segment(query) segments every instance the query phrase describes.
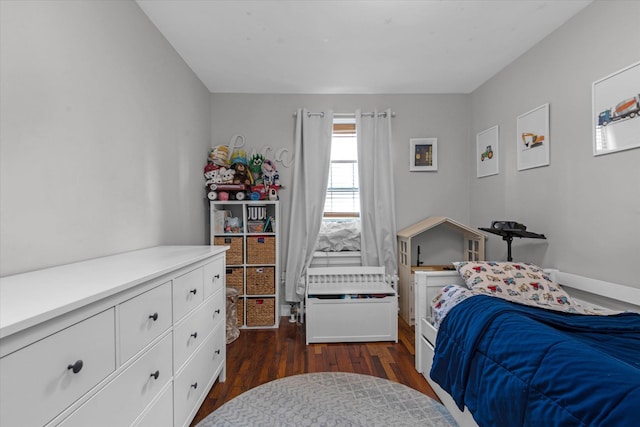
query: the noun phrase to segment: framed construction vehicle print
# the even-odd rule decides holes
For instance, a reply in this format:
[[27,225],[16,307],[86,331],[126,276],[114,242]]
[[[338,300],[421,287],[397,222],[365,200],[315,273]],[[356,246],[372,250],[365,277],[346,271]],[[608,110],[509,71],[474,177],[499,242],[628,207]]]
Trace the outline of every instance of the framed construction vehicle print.
[[592,93],[593,145],[593,152],[594,156],[640,147],[640,62],[638,62],[593,83]]
[[550,145],[549,128],[549,104],[547,103],[517,117],[517,132],[516,136],[517,154],[517,167],[518,171],[549,165],[549,149]]

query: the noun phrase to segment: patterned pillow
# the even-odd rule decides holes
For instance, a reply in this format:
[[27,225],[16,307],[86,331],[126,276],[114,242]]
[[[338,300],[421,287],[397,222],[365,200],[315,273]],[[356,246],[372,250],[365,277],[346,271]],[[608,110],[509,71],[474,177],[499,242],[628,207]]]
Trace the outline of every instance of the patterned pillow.
[[449,310],[463,300],[480,293],[465,287],[453,284],[450,284],[441,289],[433,299],[431,303],[433,317],[432,320],[435,327],[439,327],[440,323],[448,313]]
[[563,312],[580,313],[584,312],[561,287],[557,284],[545,273],[543,269],[533,264],[517,262],[453,262],[454,266],[464,280],[468,288],[483,294],[491,295],[522,304],[541,307]]

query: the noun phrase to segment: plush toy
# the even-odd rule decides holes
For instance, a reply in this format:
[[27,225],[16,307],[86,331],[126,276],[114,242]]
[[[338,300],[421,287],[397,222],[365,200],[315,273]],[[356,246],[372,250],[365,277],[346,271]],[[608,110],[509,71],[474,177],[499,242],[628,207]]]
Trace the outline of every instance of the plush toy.
[[223,183],[220,174],[220,167],[209,162],[205,168],[204,176],[206,180],[205,185],[207,186],[218,183]]
[[220,145],[215,147],[211,148],[209,156],[210,161],[219,166],[229,166],[229,147],[222,145]]
[[253,181],[250,173],[246,164],[240,163],[235,163],[232,167],[235,171],[233,182],[235,184],[242,184],[251,185]]
[[269,200],[273,201],[278,200],[278,195],[277,188],[274,186],[273,186],[269,188],[269,194],[268,196]]
[[215,171],[219,168],[215,164],[209,163],[205,166],[204,171],[204,176],[205,180],[209,180],[213,178]]
[[260,154],[254,154],[251,158],[249,162],[249,169],[252,174],[254,178],[254,181],[258,179],[261,173],[261,168],[264,161],[264,156]]
[[277,171],[275,165],[273,161],[266,159],[263,163],[261,167],[263,183],[266,186],[274,184],[275,179],[276,174],[277,176]]
[[235,170],[233,169],[228,169],[224,167],[221,167],[220,170],[221,182],[226,184],[227,183],[233,183],[234,173],[235,175]]
[[238,149],[239,150],[234,150],[234,151],[231,156],[231,164],[242,163],[246,165],[247,165],[247,155],[246,151]]

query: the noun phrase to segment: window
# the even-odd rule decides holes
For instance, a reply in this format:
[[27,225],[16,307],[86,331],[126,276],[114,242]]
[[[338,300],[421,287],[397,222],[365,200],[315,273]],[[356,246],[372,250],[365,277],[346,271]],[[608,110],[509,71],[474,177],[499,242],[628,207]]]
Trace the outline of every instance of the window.
[[331,160],[327,192],[325,200],[324,219],[332,219],[347,218],[354,219],[359,217],[360,207],[357,150],[355,119],[339,119],[334,119],[331,147]]

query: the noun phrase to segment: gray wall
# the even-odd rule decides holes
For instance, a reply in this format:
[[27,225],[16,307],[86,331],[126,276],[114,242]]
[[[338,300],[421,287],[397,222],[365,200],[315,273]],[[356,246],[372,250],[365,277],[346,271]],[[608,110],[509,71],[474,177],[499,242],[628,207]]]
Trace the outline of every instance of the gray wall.
[[210,142],[209,93],[133,1],[66,1],[0,1],[1,29],[1,100],[0,191],[1,219],[0,276],[161,244],[205,244],[206,207],[203,201],[202,172]]
[[[284,148],[293,153],[294,130],[295,120],[293,115],[299,106],[315,111],[332,110],[337,113],[353,113],[359,107],[365,112],[390,108],[397,114],[392,120],[394,152],[388,166],[394,170],[398,230],[429,216],[445,215],[463,223],[469,222],[468,188],[469,172],[465,166],[468,162],[468,95],[287,95],[211,94],[211,131],[213,145],[228,144],[235,134],[242,134],[245,138],[245,150],[249,152],[254,149],[259,151],[268,146],[275,150]],[[409,139],[417,137],[438,137],[438,172],[409,172]],[[285,225],[290,217],[290,197],[292,167],[287,168],[279,164],[280,177],[285,189],[280,192],[281,210]],[[283,227],[283,259],[286,253],[287,227]]]
[[[638,35],[638,22],[640,18],[640,1],[595,2],[482,86],[471,95],[471,135],[469,146],[473,154],[475,149],[475,133],[497,124],[500,128],[500,174],[479,179],[475,177],[475,159],[471,157],[468,164],[470,171],[470,217],[472,226],[488,226],[492,219],[516,220],[527,225],[531,231],[543,233],[548,237],[546,241],[527,239],[514,241],[514,259],[530,261],[574,273],[640,288],[637,271],[640,255],[640,148],[596,157],[592,156],[591,103],[592,83],[639,60],[640,42]],[[516,117],[544,103],[550,103],[550,166],[522,171],[516,171]],[[506,245],[497,235],[488,239],[488,258],[506,259]]]

